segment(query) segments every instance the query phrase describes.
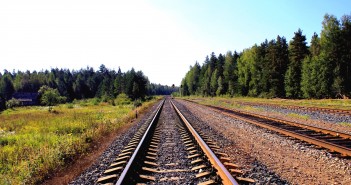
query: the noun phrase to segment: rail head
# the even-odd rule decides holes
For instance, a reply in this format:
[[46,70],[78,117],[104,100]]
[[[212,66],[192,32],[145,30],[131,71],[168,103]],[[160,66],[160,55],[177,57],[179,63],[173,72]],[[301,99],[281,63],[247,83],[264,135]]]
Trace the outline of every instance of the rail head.
[[[231,111],[249,115],[266,119],[274,121],[277,121],[282,123],[300,127],[309,129],[327,134],[329,134],[347,139],[351,139],[351,135],[347,133],[340,132],[315,126],[309,125],[302,123],[298,123],[290,121],[274,118],[272,118],[265,116],[249,112],[241,110],[236,110],[228,108],[216,106],[214,105],[206,105],[200,104],[201,105],[205,106],[222,111]],[[198,104],[197,102],[190,100],[186,100],[186,101]]]
[[341,146],[322,140],[318,139],[305,135],[297,133],[281,128],[275,126],[269,125],[262,123],[257,122],[253,120],[245,118],[235,115],[227,113],[224,112],[223,114],[240,120],[245,121],[252,124],[257,125],[264,128],[278,132],[283,134],[289,136],[299,139],[306,142],[320,146],[330,150],[331,151],[335,151],[340,153],[343,155],[347,156],[351,156],[351,149]]
[[217,171],[218,175],[221,177],[223,184],[227,185],[231,184],[238,185],[238,183],[233,177],[230,173],[225,167],[222,163],[212,151],[210,148],[191,125],[189,122],[172,101],[170,102],[180,117],[194,137],[199,144],[202,149],[205,153],[207,157],[208,157],[210,162]]
[[141,150],[141,148],[144,143],[144,141],[146,141],[147,136],[153,125],[156,124],[156,120],[160,113],[163,105],[165,101],[165,99],[164,99],[157,108],[156,114],[154,116],[143,136],[138,145],[136,149],[133,153],[126,166],[122,172],[117,182],[116,181],[116,185],[119,185],[128,184],[127,179],[128,174],[130,173],[133,167],[133,163],[134,163],[136,158],[138,154]]
[[241,117],[241,116],[234,115],[229,112],[223,111],[221,110],[226,110],[234,112],[243,113],[241,114],[251,115],[255,117],[266,119],[268,120],[281,122],[285,124],[294,125],[302,125],[301,128],[305,128],[320,132],[337,136],[347,139],[350,139],[351,136],[348,134],[337,132],[330,130],[298,123],[291,122],[283,120],[270,118],[270,117],[263,116],[243,111],[239,111],[211,105],[205,105],[205,106],[213,108],[214,110],[218,110],[224,114],[228,116],[254,124],[264,128],[278,132],[304,141],[313,144],[323,147],[332,151],[335,151],[340,153],[343,155],[347,156],[351,156],[351,149],[349,148],[337,145],[330,142],[325,141],[301,134],[297,133],[281,128],[275,126],[269,125],[263,123],[257,122],[253,120]]

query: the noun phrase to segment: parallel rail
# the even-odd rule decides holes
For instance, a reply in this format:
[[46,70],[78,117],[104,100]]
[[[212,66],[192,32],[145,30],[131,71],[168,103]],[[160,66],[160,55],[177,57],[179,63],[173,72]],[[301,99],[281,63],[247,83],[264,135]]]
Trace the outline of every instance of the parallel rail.
[[157,111],[151,122],[149,126],[145,132],[143,136],[129,161],[124,169],[117,182],[116,185],[128,184],[132,181],[133,181],[133,171],[138,162],[137,158],[144,154],[141,152],[143,151],[142,148],[148,147],[145,145],[146,141],[150,139],[152,135],[152,131],[155,127],[165,101],[164,99],[157,109]]
[[236,103],[243,105],[248,105],[253,106],[257,105],[258,106],[266,106],[280,108],[284,108],[294,110],[301,110],[311,112],[318,112],[331,114],[345,116],[351,116],[351,110],[341,109],[330,108],[320,107],[315,107],[290,105],[281,105],[270,103],[260,103],[246,102],[236,101]]
[[[164,100],[159,106],[149,125],[142,129],[142,131],[138,132],[125,148],[108,170],[103,173],[107,176],[100,177],[97,183],[100,184],[108,184],[115,183],[116,185],[135,184],[141,181],[143,182],[154,181],[157,179],[153,176],[143,175],[146,171],[145,170],[156,172],[158,170],[142,166],[146,163],[151,164],[149,163],[157,164],[150,161],[148,162],[144,160],[150,152],[150,147],[156,147],[154,142],[155,137],[159,137],[158,123],[158,119],[161,113],[165,100]],[[200,156],[194,158],[200,160],[207,158],[205,163],[211,165],[198,165],[205,169],[211,169],[208,171],[204,170],[203,172],[196,175],[200,177],[209,175],[215,178],[199,184],[215,183],[216,184],[220,183],[225,185],[230,184],[237,185],[238,183],[231,174],[231,172],[235,174],[242,173],[235,164],[229,163],[227,158],[225,159],[226,163],[222,164],[223,156],[219,159],[211,149],[213,147],[213,143],[209,145],[201,138],[200,134],[196,131],[185,117],[171,100],[171,105],[175,110],[181,121],[184,129],[183,133],[184,139],[193,142],[192,147],[190,146],[188,150],[191,148],[195,148],[200,153],[196,154],[189,152],[193,156]],[[236,178],[241,182],[255,182],[251,179],[245,178],[236,175]],[[190,170],[201,169],[196,167],[195,167]],[[221,153],[220,157],[227,154]],[[230,172],[226,169],[229,165]],[[157,131],[158,136],[154,136]],[[155,152],[155,148],[151,150]],[[121,170],[122,172],[118,175]],[[193,162],[198,160],[194,160]]]
[[[204,105],[220,112],[226,115],[264,128],[275,131],[282,134],[316,145],[327,149],[333,152],[339,153],[344,156],[351,156],[351,135],[345,133],[337,132],[332,130],[321,128],[299,123],[292,122],[264,116],[243,111],[235,110],[216,106],[208,105]],[[195,103],[197,102],[189,101]]]

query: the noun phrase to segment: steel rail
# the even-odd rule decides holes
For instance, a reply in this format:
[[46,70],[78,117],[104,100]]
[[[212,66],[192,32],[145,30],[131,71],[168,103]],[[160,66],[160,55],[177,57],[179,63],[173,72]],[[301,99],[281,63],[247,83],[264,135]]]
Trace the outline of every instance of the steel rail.
[[192,134],[198,143],[201,148],[204,152],[208,158],[213,167],[217,170],[217,174],[221,177],[222,181],[223,184],[227,185],[231,184],[238,185],[238,183],[233,177],[230,173],[225,167],[222,163],[212,151],[206,143],[207,142],[204,142],[200,136],[191,125],[185,117],[175,105],[172,100],[171,103],[174,108],[178,114],[181,119],[185,124],[188,129]]
[[280,119],[274,118],[269,117],[257,114],[251,113],[244,111],[237,110],[220,107],[211,105],[206,105],[206,106],[214,108],[220,110],[237,112],[243,114],[247,115],[264,119],[281,123],[298,127],[305,129],[309,129],[314,131],[319,132],[326,134],[329,134],[334,136],[341,137],[347,139],[351,139],[351,135],[346,133],[339,132],[315,126],[308,125],[303,123],[298,123]]
[[140,155],[141,149],[144,144],[145,141],[146,143],[147,138],[150,133],[151,128],[156,124],[156,121],[160,114],[165,101],[165,98],[160,104],[157,109],[157,111],[151,122],[148,127],[138,145],[136,149],[133,153],[127,164],[116,183],[116,185],[120,185],[129,184],[131,183],[127,181],[130,180],[127,178],[132,171],[133,169],[134,164],[138,161],[134,160],[136,159],[137,155]]
[[[216,109],[226,111],[231,111],[240,113],[253,116],[272,121],[274,121],[290,125],[300,127],[305,129],[309,129],[314,131],[319,132],[326,134],[329,134],[334,136],[341,137],[347,139],[351,139],[351,135],[346,133],[339,132],[315,126],[308,125],[303,123],[298,123],[280,119],[274,118],[269,117],[257,114],[251,113],[245,111],[237,110],[221,107],[216,106],[212,105],[203,105]],[[198,103],[190,100],[185,100],[187,101],[195,103],[199,104]]]
[[[332,143],[318,139],[312,137],[281,128],[269,124],[261,123],[252,119],[241,117],[243,116],[233,115],[233,113],[237,112],[242,114],[246,114],[254,117],[255,115],[256,114],[247,113],[241,112],[243,111],[238,111],[210,105],[204,105],[218,110],[222,113],[228,116],[244,121],[251,123],[264,128],[278,132],[288,136],[293,137],[306,142],[328,149],[331,151],[334,151],[339,153],[345,156],[351,156],[351,148],[349,148]],[[270,118],[269,121],[274,121],[279,122],[278,119],[274,119]],[[265,119],[269,117],[261,116],[256,116],[262,119]],[[224,112],[226,111],[232,111],[232,113]],[[328,131],[333,132],[337,133],[338,132],[328,130]],[[338,133],[340,137],[343,133]],[[287,121],[282,122],[286,124]],[[301,127],[299,128],[305,128],[303,127],[299,126]],[[299,123],[295,123],[293,124],[297,124]],[[349,138],[351,137],[347,137],[345,138]],[[305,124],[302,125],[306,126]],[[321,128],[316,127],[319,129]]]
[[351,110],[341,109],[330,108],[322,107],[312,107],[306,106],[288,105],[281,105],[274,103],[263,103],[257,102],[255,103],[251,102],[247,102],[235,101],[236,103],[244,105],[259,105],[265,106],[276,107],[292,109],[297,109],[301,110],[310,111],[310,112],[315,111],[332,114],[346,115],[350,116],[351,114]]
[[[319,132],[326,134],[329,134],[334,136],[341,137],[347,139],[351,139],[351,135],[346,133],[338,132],[332,130],[326,129],[319,127],[309,125],[302,123],[298,123],[285,120],[278,119],[260,115],[256,114],[251,114],[250,112],[250,116],[251,115],[265,119],[273,121],[277,121],[286,124],[299,127],[306,129],[309,129],[314,131]],[[246,114],[248,114],[249,113],[243,112],[241,113]]]
[[347,156],[351,156],[351,149],[349,148],[338,145],[311,137],[306,135],[301,134],[271,125],[258,122],[250,119],[244,118],[240,116],[234,115],[226,112],[222,112],[222,113],[231,117],[251,123],[267,129],[275,131],[283,134],[289,136],[299,139],[312,144],[317,145],[330,150],[333,151],[340,153]]

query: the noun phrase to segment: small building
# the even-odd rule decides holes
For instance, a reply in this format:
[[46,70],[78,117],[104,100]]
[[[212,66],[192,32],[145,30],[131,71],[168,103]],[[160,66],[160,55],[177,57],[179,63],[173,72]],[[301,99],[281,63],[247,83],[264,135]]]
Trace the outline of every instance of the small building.
[[38,105],[38,93],[22,92],[18,92],[13,94],[13,98],[14,98],[20,101],[21,106],[25,106]]

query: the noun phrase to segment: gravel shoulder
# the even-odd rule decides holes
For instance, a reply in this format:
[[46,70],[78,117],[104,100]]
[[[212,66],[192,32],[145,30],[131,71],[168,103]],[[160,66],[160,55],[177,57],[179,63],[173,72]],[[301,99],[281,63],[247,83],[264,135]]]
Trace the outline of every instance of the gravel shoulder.
[[[212,135],[220,135],[217,141],[223,143],[223,150],[239,165],[245,170],[245,175],[256,180],[258,184],[351,184],[351,159],[341,159],[333,156],[325,150],[320,150],[306,144],[290,138],[285,137],[273,132],[252,125],[242,121],[236,120],[216,112],[204,106],[180,100],[176,100],[194,115],[192,119],[197,120],[202,123],[201,126],[210,128]],[[290,119],[288,116],[280,115],[286,119]],[[319,125],[329,126],[323,124],[313,123]],[[297,119],[290,118],[293,121]]]

